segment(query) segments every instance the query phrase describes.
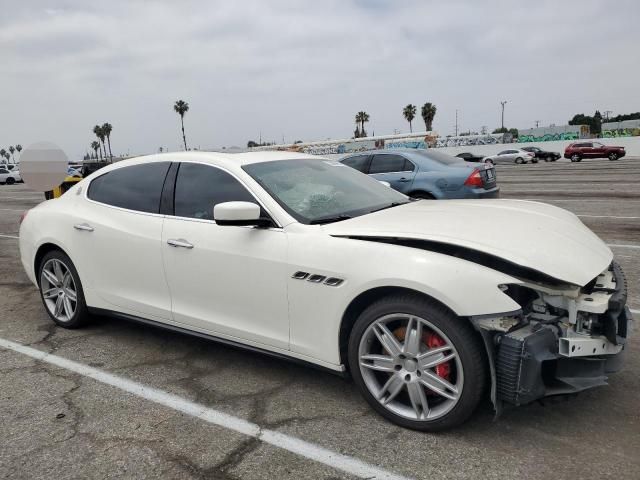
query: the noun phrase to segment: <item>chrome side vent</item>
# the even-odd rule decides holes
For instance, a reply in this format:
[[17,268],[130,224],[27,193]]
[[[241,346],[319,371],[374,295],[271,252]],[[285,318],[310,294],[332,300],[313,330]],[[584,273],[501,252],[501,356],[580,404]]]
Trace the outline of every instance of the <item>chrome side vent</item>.
[[310,276],[307,281],[315,283],[322,283],[326,278],[327,277],[322,275],[316,274],[314,274]]
[[344,283],[344,279],[336,277],[328,277],[324,275],[316,274],[312,274],[308,272],[300,271],[296,271],[291,278],[298,280],[305,280],[309,282],[314,283],[322,284],[328,286],[335,287],[339,286]]

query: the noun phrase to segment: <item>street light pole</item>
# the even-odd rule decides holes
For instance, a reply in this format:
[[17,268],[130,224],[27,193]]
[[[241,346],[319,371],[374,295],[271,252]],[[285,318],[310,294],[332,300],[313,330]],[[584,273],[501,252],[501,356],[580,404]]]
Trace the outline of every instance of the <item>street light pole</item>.
[[504,129],[504,113],[505,103],[506,105],[507,101],[501,101],[502,112],[501,117],[501,127],[503,131]]

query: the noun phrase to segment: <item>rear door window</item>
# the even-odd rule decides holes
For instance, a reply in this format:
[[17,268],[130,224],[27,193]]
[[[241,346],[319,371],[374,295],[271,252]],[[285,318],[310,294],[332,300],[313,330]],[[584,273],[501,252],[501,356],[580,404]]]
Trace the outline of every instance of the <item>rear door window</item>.
[[112,206],[148,213],[159,213],[160,205],[160,199],[164,180],[171,163],[167,162],[154,162],[120,168],[108,172],[92,180],[87,193],[89,199]]
[[366,173],[367,167],[367,163],[369,156],[367,155],[360,155],[343,159],[342,163],[359,171]]
[[[176,181],[174,210],[176,216],[209,220],[213,220],[213,209],[216,204],[232,201],[241,201],[257,203],[256,199],[239,181],[230,174],[218,168],[209,165],[185,162],[180,165]],[[261,216],[266,216],[264,211]]]
[[369,171],[370,174],[385,173],[398,172],[413,171],[413,164],[400,155],[390,154],[380,154],[378,155],[374,155],[371,164]]

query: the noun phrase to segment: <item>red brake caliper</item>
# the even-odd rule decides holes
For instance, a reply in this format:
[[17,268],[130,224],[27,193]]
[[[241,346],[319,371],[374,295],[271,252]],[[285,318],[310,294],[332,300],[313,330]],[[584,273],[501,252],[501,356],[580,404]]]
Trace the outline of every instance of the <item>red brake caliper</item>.
[[[440,347],[446,345],[446,343],[439,335],[435,333],[430,332],[425,334],[423,340],[429,349]],[[450,362],[446,362],[438,365],[434,368],[437,375],[447,380],[451,379],[450,378],[451,372],[451,367]]]

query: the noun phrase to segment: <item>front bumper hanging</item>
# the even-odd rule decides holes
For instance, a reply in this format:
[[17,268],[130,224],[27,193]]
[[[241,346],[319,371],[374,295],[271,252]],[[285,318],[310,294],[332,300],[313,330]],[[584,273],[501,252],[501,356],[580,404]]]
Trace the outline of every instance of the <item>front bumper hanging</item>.
[[607,384],[608,374],[618,371],[622,368],[625,344],[633,319],[627,304],[627,284],[623,272],[614,262],[609,269],[594,280],[590,288],[592,292],[608,292],[609,299],[606,312],[591,316],[598,329],[590,335],[557,325],[543,324],[530,321],[495,336],[497,343],[494,350],[495,373],[494,400],[521,405],[549,396],[576,393],[590,388]]

